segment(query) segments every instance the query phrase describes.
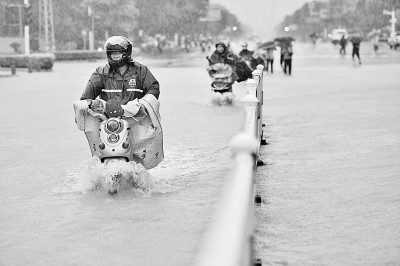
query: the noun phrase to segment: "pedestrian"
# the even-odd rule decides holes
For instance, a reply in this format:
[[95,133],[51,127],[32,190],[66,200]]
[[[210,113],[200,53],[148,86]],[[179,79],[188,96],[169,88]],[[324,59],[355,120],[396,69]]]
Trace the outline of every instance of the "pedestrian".
[[106,101],[113,99],[117,100],[120,105],[125,105],[129,102],[143,97],[148,94],[153,95],[157,100],[160,94],[159,83],[146,66],[132,60],[131,56],[132,50],[132,44],[128,39],[122,36],[113,36],[106,40],[104,47],[107,55],[108,64],[98,67],[90,77],[85,89],[82,94],[80,100],[94,100],[89,103],[89,107],[99,111],[104,110],[104,105],[101,100]]
[[290,44],[284,48],[283,51],[283,57],[284,65],[283,70],[285,74],[291,75],[292,69],[292,61],[293,51],[292,44]]
[[360,50],[360,48],[361,38],[357,36],[350,38],[350,42],[352,43],[353,47],[352,51],[352,55],[353,63],[355,60],[355,56],[357,56],[359,64],[361,65],[361,61],[359,52]]
[[273,73],[273,69],[274,55],[275,46],[271,46],[266,49],[266,55],[265,53],[266,61],[266,71],[269,72],[269,64],[270,66],[271,74]]
[[287,45],[281,44],[280,47],[280,64],[282,69],[284,69],[284,53],[287,47],[285,46]]
[[347,42],[347,41],[344,35],[342,35],[341,39],[339,41],[340,47],[339,54],[341,54],[345,55],[346,53],[346,48],[345,50]]
[[379,46],[379,37],[378,35],[374,37],[373,36],[372,41],[373,49],[376,55],[378,54]]
[[315,45],[318,38],[318,34],[315,32],[313,32],[310,36],[310,37],[312,41],[313,45]]

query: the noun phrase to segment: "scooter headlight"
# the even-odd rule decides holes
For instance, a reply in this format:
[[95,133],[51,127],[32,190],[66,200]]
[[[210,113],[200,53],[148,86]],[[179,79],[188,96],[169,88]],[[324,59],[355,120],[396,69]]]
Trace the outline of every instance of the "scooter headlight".
[[106,128],[108,131],[113,133],[118,131],[121,125],[120,124],[117,120],[111,119],[109,120],[108,120],[106,124]]
[[109,135],[108,136],[108,140],[110,143],[114,143],[118,142],[119,138],[119,135],[115,134],[111,134]]

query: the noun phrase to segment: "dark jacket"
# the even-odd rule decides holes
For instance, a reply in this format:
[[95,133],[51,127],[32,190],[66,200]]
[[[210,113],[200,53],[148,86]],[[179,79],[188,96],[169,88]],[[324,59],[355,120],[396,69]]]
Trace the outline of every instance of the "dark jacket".
[[221,45],[224,47],[224,51],[221,53],[218,52],[218,50],[215,50],[212,54],[210,58],[213,64],[219,63],[223,63],[227,64],[234,65],[236,60],[237,59],[235,55],[229,51],[224,43],[220,42],[221,43],[217,43],[216,46]]
[[240,51],[239,56],[243,58],[245,60],[251,60],[253,57],[254,51],[246,50],[248,49],[244,49]]
[[99,98],[106,101],[110,99],[115,99],[122,105],[123,105],[132,100],[141,98],[147,94],[153,94],[158,99],[160,94],[159,87],[159,83],[155,78],[147,67],[131,60],[128,64],[126,72],[122,75],[115,69],[110,68],[109,64],[97,68],[93,74],[92,74],[80,99],[82,100],[89,99],[96,99],[99,95]]
[[290,60],[292,59],[293,51],[292,46],[290,45],[288,46],[283,49],[283,59],[286,60]]
[[343,37],[339,40],[339,44],[342,46],[346,46],[347,42],[347,39]]
[[353,38],[349,41],[351,42],[353,46],[353,50],[358,50],[360,49],[360,45],[361,41],[359,38]]

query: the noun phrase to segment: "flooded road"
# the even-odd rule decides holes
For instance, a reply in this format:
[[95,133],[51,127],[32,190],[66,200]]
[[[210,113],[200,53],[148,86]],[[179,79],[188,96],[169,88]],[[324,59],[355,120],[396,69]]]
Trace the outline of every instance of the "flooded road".
[[[256,243],[258,256],[266,265],[400,265],[400,83],[398,53],[385,49],[380,57],[361,49],[363,65],[353,64],[350,54],[342,58],[328,46],[316,53],[308,52],[309,58],[303,54],[296,58],[296,50],[293,60],[293,76],[287,77],[280,72],[264,77],[264,112],[265,134],[270,145],[263,147],[261,158],[268,164],[257,171],[257,189],[265,201],[262,207],[256,209]],[[307,48],[297,47],[305,52]]]
[[[101,62],[57,62],[52,72],[27,73],[21,70],[16,77],[0,77],[0,89],[2,93],[0,146],[0,265],[193,265],[195,256],[211,221],[231,163],[229,141],[241,128],[243,111],[240,106],[218,106],[211,104],[210,81],[205,70],[204,54],[193,54],[166,61],[142,58],[138,61],[146,64],[161,83],[161,120],[164,132],[165,161],[150,172],[149,186],[143,191],[126,191],[112,199],[101,189],[94,191],[87,177],[91,163],[89,147],[83,133],[75,126],[72,102],[78,100],[91,73]],[[263,260],[263,265],[376,265],[399,264],[400,181],[399,177],[400,139],[400,98],[397,56],[394,51],[387,51],[385,56],[375,57],[360,49],[365,59],[361,67],[352,65],[351,58],[338,58],[337,51],[329,46],[314,51],[310,45],[295,45],[292,77],[284,76],[275,61],[275,74],[266,74],[264,78],[264,111],[265,135],[270,145],[262,147],[261,157],[268,165],[257,169],[257,190],[265,202],[256,212],[256,255]],[[241,85],[233,88],[239,99],[246,89]]]
[[88,175],[91,166],[90,151],[85,136],[75,125],[72,102],[78,100],[90,75],[101,62],[57,62],[52,72],[29,73],[19,70],[17,76],[0,78],[0,86],[4,100],[1,106],[0,163],[0,214],[0,265],[190,265],[196,253],[200,240],[213,213],[215,203],[218,199],[225,175],[230,166],[230,152],[228,143],[241,126],[242,109],[236,106],[216,106],[211,103],[210,81],[203,65],[193,68],[162,68],[155,66],[149,68],[161,84],[160,108],[164,137],[165,161],[150,171],[149,185],[142,190],[124,191],[117,197],[111,199],[103,189],[94,191]]

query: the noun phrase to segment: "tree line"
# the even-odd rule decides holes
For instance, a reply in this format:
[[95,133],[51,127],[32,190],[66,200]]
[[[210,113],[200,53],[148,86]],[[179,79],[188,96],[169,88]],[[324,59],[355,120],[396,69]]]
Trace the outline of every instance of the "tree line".
[[[223,7],[221,21],[210,23],[200,23],[199,19],[207,15],[208,0],[53,0],[54,31],[56,42],[56,47],[61,47],[65,49],[82,48],[83,36],[94,28],[96,43],[104,42],[106,35],[124,35],[136,41],[140,34],[151,35],[161,34],[170,38],[175,34],[217,34],[231,24],[241,25],[236,17]],[[39,35],[39,0],[29,0],[32,10],[32,20],[30,27],[31,39],[36,40]],[[9,25],[6,16],[0,16],[0,32],[1,36],[19,35],[19,25]],[[23,5],[23,0],[1,0],[0,7],[5,15],[7,5],[18,4]]]
[[[382,14],[384,10],[397,10],[398,15],[400,10],[400,0],[358,0],[353,9],[349,8],[345,6],[342,13],[337,16],[333,17],[328,14],[326,18],[322,18],[315,21],[310,21],[310,12],[307,4],[303,5],[300,9],[296,10],[292,15],[287,16],[284,20],[276,29],[277,32],[284,34],[283,30],[285,26],[292,25],[296,25],[297,29],[285,34],[289,34],[301,40],[307,40],[312,32],[323,33],[325,29],[329,32],[333,29],[338,28],[345,28],[352,32],[357,32],[363,35],[367,34],[374,29],[381,29],[387,32],[390,27],[390,16]],[[337,1],[335,0],[329,0],[328,2],[314,1],[317,7],[325,8]],[[400,18],[397,14],[397,23],[396,27],[398,31],[400,28]],[[345,5],[345,1],[341,3]]]

